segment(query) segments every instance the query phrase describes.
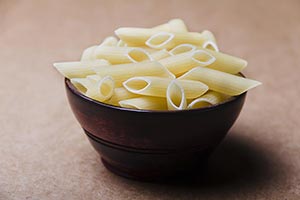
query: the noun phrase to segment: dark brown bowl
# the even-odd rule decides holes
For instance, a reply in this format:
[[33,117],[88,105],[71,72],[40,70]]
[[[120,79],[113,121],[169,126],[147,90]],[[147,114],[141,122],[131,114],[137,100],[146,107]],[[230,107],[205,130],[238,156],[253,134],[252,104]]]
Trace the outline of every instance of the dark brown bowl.
[[205,108],[179,111],[160,111],[138,110],[123,108],[110,105],[93,100],[80,93],[71,83],[68,79],[65,79],[66,88],[68,99],[74,114],[84,130],[90,142],[100,155],[103,163],[109,170],[117,174],[127,177],[142,180],[160,179],[170,176],[190,172],[203,163],[222,140],[237,118],[243,106],[246,95],[246,92],[218,105]]

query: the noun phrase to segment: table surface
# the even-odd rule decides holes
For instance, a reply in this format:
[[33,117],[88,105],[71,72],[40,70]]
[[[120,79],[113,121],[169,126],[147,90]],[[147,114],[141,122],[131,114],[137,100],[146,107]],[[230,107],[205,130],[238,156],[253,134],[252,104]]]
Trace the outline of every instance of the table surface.
[[[225,1],[199,1],[185,0],[163,1],[158,0],[150,1],[129,0],[125,1],[30,1],[0,0],[0,59],[1,63],[0,84],[0,199],[155,199],[204,199],[208,200],[257,199],[300,199],[300,122],[299,118],[300,108],[300,53],[299,49],[300,43],[300,1],[295,0],[283,1],[264,0],[244,1],[233,0]],[[111,34],[118,26],[132,26],[149,27],[163,23],[175,17],[184,19],[192,31],[210,30],[215,33],[221,50],[248,60],[249,66],[243,71],[247,76],[262,81],[263,85],[249,92],[245,106],[239,118],[224,141],[210,159],[205,177],[197,176],[192,180],[179,180],[169,183],[144,183],[126,179],[115,175],[106,170],[75,119],[66,100],[62,76],[52,68],[52,62],[78,60],[83,49],[91,45],[100,43],[102,38]]]

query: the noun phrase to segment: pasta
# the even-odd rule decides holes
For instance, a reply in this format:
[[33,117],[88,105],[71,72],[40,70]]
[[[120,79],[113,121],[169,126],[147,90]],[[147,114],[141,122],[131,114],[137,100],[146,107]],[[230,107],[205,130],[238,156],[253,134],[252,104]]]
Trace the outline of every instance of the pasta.
[[203,44],[202,43],[202,48],[206,48],[214,51],[219,52],[219,48],[218,48],[216,40],[212,32],[211,32],[207,30],[206,30],[201,33],[204,38],[205,38]]
[[187,104],[187,102],[185,96],[184,90],[181,86],[177,81],[178,80],[174,80],[172,81],[171,81],[167,89],[167,95],[166,93],[167,98],[167,102],[168,110],[182,110],[186,108]]
[[[142,76],[144,77],[133,77],[124,82],[123,85],[128,91],[136,94],[149,96],[162,97],[166,97],[166,93],[168,85],[170,84],[173,79],[147,76]],[[180,84],[184,91],[185,95],[186,98],[191,99],[196,98],[202,95],[208,90],[208,86],[198,81],[180,80],[178,80],[179,85]]]
[[172,19],[166,23],[150,28],[143,28],[123,27],[115,30],[115,36],[106,37],[101,44],[88,47],[83,51],[80,62],[62,62],[54,63],[54,67],[65,77],[69,79],[76,89],[84,95],[98,101],[112,105],[126,108],[150,110],[170,110],[199,109],[218,104],[243,93],[261,84],[259,81],[244,78],[240,72],[248,65],[246,60],[219,51],[216,39],[213,33],[207,30],[200,32],[190,32],[182,19]]
[[83,78],[89,75],[95,74],[94,69],[94,67],[105,66],[110,65],[110,63],[108,61],[101,59],[97,60],[90,61],[72,62],[63,62],[55,63],[53,64],[56,69],[64,76],[70,79],[71,78]]
[[109,61],[110,63],[115,64],[130,63],[134,63],[144,61],[151,60],[150,55],[144,50],[140,48],[130,47],[114,47],[104,46],[100,46],[96,48],[94,52],[94,56],[99,59],[105,59]]
[[171,50],[170,49],[170,54],[172,55],[176,55],[182,53],[191,52],[195,50],[196,50],[196,46],[189,44],[181,44],[175,47]]
[[261,84],[260,82],[250,79],[237,76],[227,73],[207,68],[199,67],[198,67],[191,70],[179,78],[179,80],[195,80],[200,81],[207,85],[208,85],[209,89],[218,92],[226,94],[231,96],[235,96],[243,93],[248,90],[253,88]]
[[188,32],[188,30],[183,20],[179,19],[173,19],[171,20],[167,23],[153,27],[153,29],[161,31],[174,32]]
[[182,33],[178,32],[158,32],[158,33],[151,35],[151,37],[144,43],[148,46],[155,49],[162,49],[166,48],[167,49],[171,49],[180,44],[184,44],[187,43],[201,46],[205,41],[205,39],[202,35],[201,33],[191,32]]
[[157,61],[167,57],[171,56],[171,55],[167,50],[163,49],[162,50],[156,51],[150,54],[150,55],[152,59]]
[[129,99],[120,101],[119,103],[121,107],[137,109],[148,110],[166,110],[167,108],[166,102],[165,98],[149,97],[144,96],[142,97],[133,98]]
[[208,91],[207,93],[202,96],[198,98],[193,100],[188,106],[187,108],[190,109],[201,108],[209,106],[218,104],[222,102],[226,99],[229,98],[228,96],[214,91]]
[[139,63],[125,64],[110,66],[103,66],[94,68],[95,71],[98,75],[103,76],[109,75],[114,79],[116,87],[118,87],[122,86],[122,83],[128,79],[135,76],[156,76],[170,78],[175,79],[174,75],[169,72],[166,68],[159,63],[155,61],[151,61],[153,62],[143,62]]
[[243,70],[247,65],[247,61],[243,60],[244,59],[239,58],[226,54],[220,52],[216,52],[211,50],[200,48],[197,49],[203,50],[210,54],[217,59],[214,62],[207,66],[209,67],[209,68],[225,72],[232,74],[236,74]]
[[178,54],[174,56],[169,57],[159,60],[160,63],[176,76],[178,76],[193,68],[197,66],[202,66],[202,67],[210,65],[217,60],[211,54],[205,51],[201,50],[197,50],[197,51],[190,52]]

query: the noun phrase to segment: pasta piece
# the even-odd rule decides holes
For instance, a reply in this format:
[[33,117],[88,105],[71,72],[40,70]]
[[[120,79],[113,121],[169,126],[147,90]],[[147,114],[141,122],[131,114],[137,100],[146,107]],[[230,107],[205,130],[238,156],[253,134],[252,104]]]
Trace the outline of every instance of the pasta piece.
[[121,107],[137,109],[148,110],[165,110],[167,109],[166,100],[165,98],[151,97],[142,96],[142,97],[133,98],[125,100],[120,101],[119,104]]
[[112,96],[107,102],[109,104],[116,105],[114,106],[119,106],[119,102],[123,100],[128,99],[139,97],[140,95],[129,92],[128,90],[123,87],[118,87],[120,88],[115,88]]
[[117,46],[118,42],[118,39],[117,38],[113,36],[109,36],[108,38],[107,36],[99,46]]
[[167,98],[167,102],[168,110],[182,110],[186,108],[187,104],[185,96],[184,90],[181,86],[176,80],[172,80],[174,81],[171,81],[167,89],[167,93],[166,94]]
[[96,44],[95,46],[93,46],[86,48],[83,52],[81,57],[81,61],[88,61],[96,59],[93,57],[94,53],[93,55],[95,48],[96,50],[97,46]]
[[93,83],[97,83],[96,82],[101,80],[101,77],[99,75],[93,74],[95,75],[87,75],[89,76],[85,77]]
[[153,35],[161,31],[158,31],[160,30],[141,28],[136,28],[124,27],[116,30],[115,33],[118,37],[130,46],[144,46],[146,41]]
[[[156,77],[150,76],[143,76],[141,77],[133,77],[124,82],[123,85],[128,91],[136,94],[149,96],[162,97],[166,97],[166,93],[168,86],[171,82],[174,79]],[[184,90],[185,96],[187,99],[191,99],[196,98],[202,95],[208,90],[208,86],[198,81],[178,80],[178,82]]]
[[173,79],[175,78],[173,74],[169,72],[166,68],[159,63],[155,61],[151,61],[153,62],[146,62],[127,64],[116,65],[112,67],[113,66],[105,66],[93,68],[98,75],[103,76],[109,75],[114,79],[116,87],[118,87],[122,86],[122,83],[128,79],[135,76],[156,76],[169,78]]
[[117,44],[118,47],[127,47],[128,46],[124,41],[120,40],[119,40]]
[[153,29],[161,31],[174,32],[188,32],[188,30],[183,20],[179,19],[173,19],[171,20],[167,23],[163,24],[153,27]]
[[102,46],[98,46],[94,52],[94,56],[99,59],[106,59],[113,64],[133,63],[144,61],[151,60],[151,59],[148,53],[144,50],[140,48],[130,47],[114,47]]
[[71,78],[70,80],[72,84],[76,87],[78,91],[84,94],[85,94],[89,87],[91,87],[91,83],[90,80],[89,80],[85,78]]
[[56,69],[64,76],[70,79],[71,78],[83,78],[89,75],[95,74],[94,69],[94,67],[105,66],[109,65],[111,64],[107,61],[102,59],[100,60],[87,61],[75,62],[63,62],[55,63],[53,64]]
[[198,51],[183,53],[179,54],[159,60],[160,63],[176,76],[178,76],[193,68],[199,66],[203,66],[201,67],[207,66],[213,63],[216,59],[209,53],[205,51],[201,50],[196,50]]
[[181,33],[175,32],[161,32],[154,34],[144,43],[148,46],[155,49],[171,49],[180,44],[184,44],[187,43],[201,46],[205,42],[205,38],[200,33],[192,32]]
[[210,50],[201,48],[197,48],[203,50],[210,54],[217,59],[214,62],[207,66],[208,67],[212,69],[213,69],[225,72],[232,74],[236,74],[243,70],[247,65],[247,61],[243,59],[226,54],[223,53]]
[[154,60],[158,60],[171,56],[171,55],[167,50],[163,49],[162,50],[156,51],[150,54],[151,58]]
[[113,79],[109,76],[105,76],[94,84],[89,85],[86,92],[86,96],[87,96],[93,99],[101,102],[105,101],[110,98],[113,94],[114,88],[114,83]]
[[212,32],[211,32],[207,30],[206,30],[201,33],[202,35],[205,39],[204,43],[202,44],[202,48],[204,48],[209,49],[214,51],[219,52],[219,48],[218,48],[216,40]]
[[198,67],[191,70],[179,78],[181,80],[195,80],[200,81],[207,85],[208,85],[209,89],[218,92],[226,94],[232,96],[239,95],[261,84],[260,82],[250,79],[237,76],[227,73],[219,71],[212,69],[200,67]]
[[196,46],[189,44],[181,44],[175,47],[171,50],[168,52],[172,55],[176,55],[182,53],[191,52],[195,50],[196,50]]
[[222,102],[226,99],[230,97],[229,96],[213,91],[208,91],[207,93],[200,97],[194,100],[189,104],[187,108],[190,109],[201,108],[209,106],[218,104]]

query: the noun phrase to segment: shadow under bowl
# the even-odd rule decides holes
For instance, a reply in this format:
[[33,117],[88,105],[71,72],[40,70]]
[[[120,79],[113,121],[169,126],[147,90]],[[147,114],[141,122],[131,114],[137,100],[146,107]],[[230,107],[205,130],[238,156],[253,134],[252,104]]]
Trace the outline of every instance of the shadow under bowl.
[[106,168],[119,175],[130,178],[141,180],[160,180],[172,176],[176,176],[180,174],[191,173],[202,165],[213,151],[223,139],[237,118],[244,104],[246,93],[240,95],[232,98],[225,102],[214,106],[199,109],[176,111],[160,111],[138,110],[118,107],[99,102],[87,97],[79,92],[68,79],[65,79],[65,83],[67,95],[72,111],[87,135],[90,142],[100,155],[102,161]]

